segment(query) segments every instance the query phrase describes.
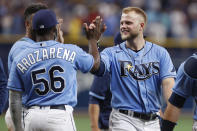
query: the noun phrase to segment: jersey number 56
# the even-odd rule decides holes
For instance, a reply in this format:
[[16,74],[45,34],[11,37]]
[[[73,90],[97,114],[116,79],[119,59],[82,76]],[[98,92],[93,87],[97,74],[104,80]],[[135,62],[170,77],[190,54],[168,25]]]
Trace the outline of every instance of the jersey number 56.
[[[44,86],[44,89],[42,90],[39,88],[35,88],[35,92],[39,95],[45,95],[50,91],[52,90],[53,92],[58,93],[62,92],[62,90],[63,90],[65,86],[65,82],[63,78],[59,76],[54,76],[54,72],[57,71],[61,73],[65,72],[64,71],[62,67],[60,66],[52,66],[54,67],[50,68],[47,75],[49,75],[50,80],[48,81],[47,79],[43,78],[37,78],[37,76],[41,74],[46,75],[45,73],[47,73],[45,68],[37,70],[32,71],[31,76],[32,76],[32,80],[34,85],[41,84],[45,85]],[[55,82],[60,82],[60,87],[56,87],[55,84]]]

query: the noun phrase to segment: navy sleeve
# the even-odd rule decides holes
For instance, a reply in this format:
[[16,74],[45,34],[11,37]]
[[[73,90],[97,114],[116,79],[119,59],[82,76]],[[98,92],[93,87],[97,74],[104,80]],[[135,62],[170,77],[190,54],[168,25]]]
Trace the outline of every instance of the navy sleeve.
[[182,108],[186,99],[186,98],[183,97],[179,95],[174,92],[173,92],[170,98],[169,97],[169,102],[173,105],[179,108]]
[[7,86],[7,79],[4,68],[3,69],[3,64],[0,58],[0,114],[1,114],[8,99],[8,89],[6,88]]
[[110,85],[110,81],[109,74],[107,74],[102,77],[94,76],[94,79],[92,85],[90,89],[89,95],[90,95],[89,99],[89,103],[92,104],[99,104],[99,102],[104,100],[107,94],[106,93],[108,89],[109,91]]
[[97,98],[91,95],[89,95],[89,104],[99,104],[99,101],[101,101]]

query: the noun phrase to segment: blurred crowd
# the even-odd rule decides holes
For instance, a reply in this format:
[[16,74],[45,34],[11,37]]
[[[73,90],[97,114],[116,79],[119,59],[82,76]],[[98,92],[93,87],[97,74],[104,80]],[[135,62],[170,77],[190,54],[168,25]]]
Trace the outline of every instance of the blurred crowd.
[[0,0],[0,34],[24,34],[25,32],[23,17],[24,9],[31,3],[40,2],[45,3],[52,9],[56,12],[58,16],[64,20],[63,29],[64,34],[76,39],[83,34],[82,27],[83,22],[89,22],[93,19],[98,15],[102,16],[106,25],[107,25],[107,29],[103,36],[112,36],[119,31],[119,25],[121,12],[122,8],[129,6],[134,6],[139,7],[145,10],[148,16],[148,21],[147,28],[144,34],[149,37],[154,37],[162,39],[167,37],[180,38],[197,38],[197,0]]

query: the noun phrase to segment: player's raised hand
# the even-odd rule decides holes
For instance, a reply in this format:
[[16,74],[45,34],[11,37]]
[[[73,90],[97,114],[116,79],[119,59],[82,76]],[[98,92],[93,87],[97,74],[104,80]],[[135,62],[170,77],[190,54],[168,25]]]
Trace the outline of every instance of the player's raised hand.
[[58,21],[59,24],[57,24],[57,41],[61,43],[64,43],[63,31],[61,30],[61,26],[63,22],[63,19],[59,18]]
[[106,29],[107,28],[105,24],[103,22],[100,16],[97,16],[88,27],[88,24],[86,23],[84,23],[84,28],[86,36],[88,40],[93,39],[98,41],[100,39],[101,35]]

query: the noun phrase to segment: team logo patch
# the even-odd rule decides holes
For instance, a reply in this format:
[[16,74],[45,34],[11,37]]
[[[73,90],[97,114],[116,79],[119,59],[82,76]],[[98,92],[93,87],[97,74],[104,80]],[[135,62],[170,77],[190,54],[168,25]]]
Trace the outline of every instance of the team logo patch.
[[149,78],[154,74],[159,74],[160,70],[159,66],[159,62],[153,62],[145,63],[138,65],[133,65],[132,62],[128,61],[118,61],[120,62],[121,76],[122,77],[127,77],[128,75],[128,74],[134,78],[134,79],[139,80],[145,80]]

